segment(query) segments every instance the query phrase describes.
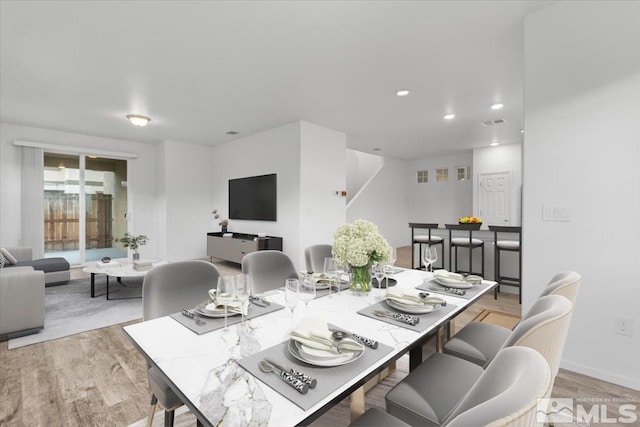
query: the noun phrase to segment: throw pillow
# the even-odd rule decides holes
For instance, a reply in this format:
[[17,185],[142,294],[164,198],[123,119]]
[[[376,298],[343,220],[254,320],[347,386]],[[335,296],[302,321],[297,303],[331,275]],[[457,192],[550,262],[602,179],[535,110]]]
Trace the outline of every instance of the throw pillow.
[[0,251],[4,256],[9,263],[10,264],[17,264],[18,262],[16,258],[4,248],[0,248]]
[[0,268],[4,268],[6,260],[6,259],[3,253],[1,251],[0,254]]

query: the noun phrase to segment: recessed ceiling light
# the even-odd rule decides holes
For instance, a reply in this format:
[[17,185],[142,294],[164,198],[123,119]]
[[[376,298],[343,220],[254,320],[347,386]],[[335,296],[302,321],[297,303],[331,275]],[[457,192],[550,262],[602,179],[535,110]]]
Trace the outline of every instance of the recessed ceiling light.
[[524,133],[524,129],[522,129],[521,128],[520,133]]
[[504,106],[504,104],[500,103],[496,103],[490,106],[492,107],[489,107],[493,110],[499,110],[503,108]]
[[446,120],[450,120],[454,118],[455,118],[455,114],[446,114],[443,118]]
[[495,141],[491,143],[490,146],[498,146],[499,144],[499,143]]
[[142,126],[146,126],[151,120],[150,118],[142,115],[126,115],[127,119],[129,120],[132,125],[142,127]]
[[230,130],[224,133],[227,133],[225,134],[232,135],[236,135],[240,132],[234,130]]
[[410,92],[410,91],[405,89],[403,90],[399,90],[396,92],[397,96],[407,96]]

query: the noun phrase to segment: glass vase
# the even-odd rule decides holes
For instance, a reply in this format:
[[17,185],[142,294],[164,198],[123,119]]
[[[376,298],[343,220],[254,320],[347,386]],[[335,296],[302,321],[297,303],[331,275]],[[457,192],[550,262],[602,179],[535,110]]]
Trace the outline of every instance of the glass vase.
[[366,264],[368,265],[356,267],[351,265],[352,280],[350,286],[351,291],[355,294],[367,295],[371,290],[371,280],[370,265]]

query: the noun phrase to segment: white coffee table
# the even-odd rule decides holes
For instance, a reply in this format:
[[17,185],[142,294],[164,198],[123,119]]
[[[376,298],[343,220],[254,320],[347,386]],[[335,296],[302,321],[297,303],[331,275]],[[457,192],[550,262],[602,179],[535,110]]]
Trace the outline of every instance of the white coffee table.
[[[127,278],[144,277],[150,269],[142,270],[136,270],[132,263],[126,262],[124,263],[116,263],[119,265],[110,266],[107,268],[98,266],[99,263],[93,263],[84,268],[82,272],[91,273],[91,297],[95,298],[95,276],[98,274],[104,274],[106,277],[106,299],[110,300],[109,293],[109,277],[116,277],[117,282],[122,286],[127,287],[122,281],[122,278]],[[152,268],[162,264],[167,264],[166,260],[153,259],[152,262]]]

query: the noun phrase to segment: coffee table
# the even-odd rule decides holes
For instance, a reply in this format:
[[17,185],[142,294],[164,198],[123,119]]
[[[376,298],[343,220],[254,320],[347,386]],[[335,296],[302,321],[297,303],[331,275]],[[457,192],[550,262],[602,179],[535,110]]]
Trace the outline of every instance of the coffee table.
[[[122,278],[137,278],[144,277],[150,269],[142,270],[136,270],[133,264],[128,262],[118,263],[112,267],[107,268],[99,267],[97,263],[93,263],[84,268],[82,272],[91,273],[91,297],[95,298],[95,276],[98,274],[104,274],[106,277],[106,299],[110,300],[109,291],[110,284],[109,277],[115,277],[117,282],[122,286],[127,287],[122,281]],[[151,268],[167,263],[166,260],[153,259]],[[140,260],[144,262],[149,260]],[[142,298],[141,297],[131,297],[134,298]]]

